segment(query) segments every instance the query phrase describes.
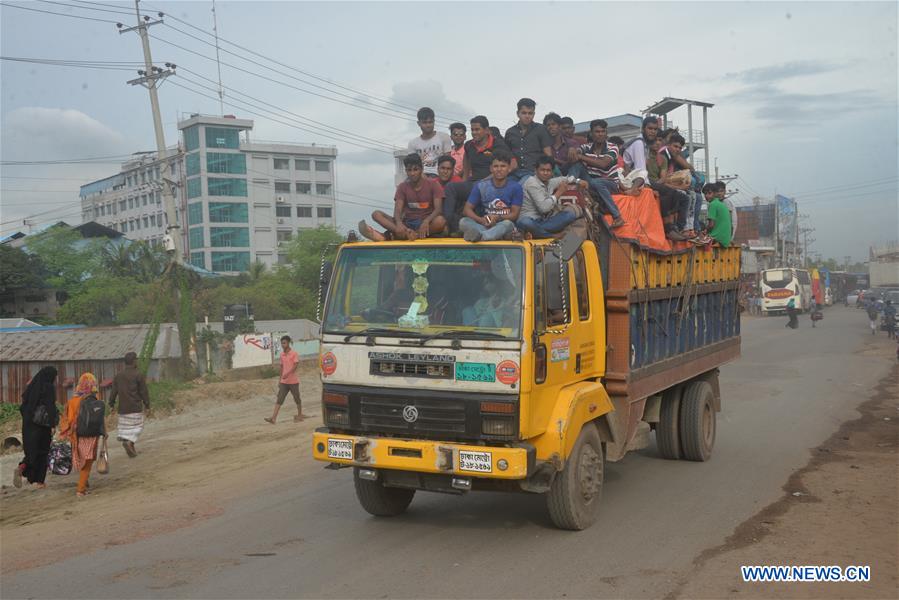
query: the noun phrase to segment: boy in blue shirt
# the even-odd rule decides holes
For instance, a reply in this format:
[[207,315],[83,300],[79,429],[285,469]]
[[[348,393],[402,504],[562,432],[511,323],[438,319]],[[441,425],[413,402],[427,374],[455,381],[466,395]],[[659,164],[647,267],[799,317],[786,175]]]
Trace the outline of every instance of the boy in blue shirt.
[[[518,219],[523,201],[523,187],[516,181],[509,179],[512,159],[511,154],[503,150],[496,150],[491,165],[491,177],[481,180],[475,184],[463,209],[463,217],[460,221],[459,226],[465,240],[470,242],[498,240],[517,232],[514,223]],[[478,215],[479,210],[484,216]]]

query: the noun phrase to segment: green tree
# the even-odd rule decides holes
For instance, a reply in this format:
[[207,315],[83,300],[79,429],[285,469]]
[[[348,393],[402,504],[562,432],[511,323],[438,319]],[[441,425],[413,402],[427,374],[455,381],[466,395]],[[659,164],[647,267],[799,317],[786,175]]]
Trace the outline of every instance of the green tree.
[[283,268],[290,271],[297,285],[302,289],[317,294],[319,284],[322,254],[324,253],[326,260],[333,260],[337,247],[344,239],[335,229],[323,226],[317,229],[303,230],[288,243],[287,252],[289,264]]
[[57,318],[59,322],[83,324],[91,326],[116,324],[120,323],[118,311],[133,297],[135,287],[140,284],[134,279],[114,277],[103,275],[98,277],[92,277],[81,283],[77,293],[71,295],[67,302],[60,308]]
[[34,236],[27,244],[29,251],[37,255],[45,266],[47,270],[46,284],[50,287],[64,290],[73,297],[91,274],[103,271],[100,258],[104,241],[93,239],[85,239],[74,229],[63,227],[54,227]]
[[39,257],[25,252],[19,248],[14,248],[5,244],[0,246],[0,294],[7,294],[17,289],[40,288],[44,285],[45,268]]

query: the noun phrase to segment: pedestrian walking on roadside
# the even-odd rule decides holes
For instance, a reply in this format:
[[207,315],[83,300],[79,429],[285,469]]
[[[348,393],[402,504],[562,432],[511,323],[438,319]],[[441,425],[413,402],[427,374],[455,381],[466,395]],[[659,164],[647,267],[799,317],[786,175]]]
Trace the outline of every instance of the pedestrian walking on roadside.
[[875,303],[872,302],[868,304],[867,313],[869,320],[869,324],[871,331],[871,335],[876,335],[877,325],[877,321],[879,312]]
[[818,304],[813,294],[810,300],[810,305],[809,309],[810,319],[812,323],[812,327],[815,328],[819,316],[818,309]]
[[104,406],[97,396],[99,390],[95,376],[88,372],[81,375],[72,397],[66,405],[66,421],[59,435],[68,437],[71,441],[73,466],[79,473],[76,495],[83,498],[88,492],[90,471],[99,454],[100,438],[106,438]]
[[891,300],[886,300],[884,307],[884,319],[887,332],[889,339],[895,339],[897,308],[893,305]]
[[263,419],[274,425],[281,407],[288,393],[291,394],[297,406],[297,414],[294,418],[295,423],[303,420],[308,417],[302,413],[301,400],[299,389],[299,377],[298,373],[300,360],[298,353],[291,348],[291,337],[285,334],[280,340],[282,350],[280,358],[281,372],[275,406],[271,417]]
[[117,440],[121,442],[128,456],[132,458],[137,456],[135,445],[143,429],[145,417],[145,411],[148,415],[150,411],[150,402],[148,389],[145,378],[138,368],[136,352],[129,352],[124,356],[125,368],[116,375],[113,381],[109,401],[109,406],[111,410],[115,409],[116,399],[119,403],[117,422]]
[[22,460],[15,468],[13,482],[16,488],[22,487],[24,478],[37,489],[46,488],[45,481],[53,430],[58,423],[59,415],[55,402],[57,369],[51,366],[46,366],[39,370],[26,387],[19,410],[22,417],[22,436],[24,455]]
[[789,322],[784,326],[794,329],[798,329],[798,323],[797,310],[795,304],[795,299],[791,297],[788,302],[786,306],[786,310],[789,317]]

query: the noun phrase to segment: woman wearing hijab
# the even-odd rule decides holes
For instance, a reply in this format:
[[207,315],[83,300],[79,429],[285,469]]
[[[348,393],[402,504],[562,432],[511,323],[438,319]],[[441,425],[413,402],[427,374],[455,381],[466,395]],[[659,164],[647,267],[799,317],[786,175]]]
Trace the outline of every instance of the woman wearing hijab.
[[[14,474],[14,487],[22,487],[23,477],[37,488],[44,488],[53,428],[57,425],[59,414],[55,403],[57,370],[51,366],[45,366],[31,380],[23,393],[20,411],[22,418],[22,435],[24,451],[24,458],[16,468]],[[35,415],[37,412],[42,423],[36,423]]]
[[85,397],[98,394],[97,380],[92,373],[84,373],[80,377],[73,396],[68,402],[66,408],[66,421],[59,435],[67,436],[71,439],[73,467],[79,471],[79,479],[76,494],[79,498],[85,496],[89,487],[89,477],[92,466],[98,455],[99,436],[85,437],[79,436],[77,430],[78,416],[82,401]]

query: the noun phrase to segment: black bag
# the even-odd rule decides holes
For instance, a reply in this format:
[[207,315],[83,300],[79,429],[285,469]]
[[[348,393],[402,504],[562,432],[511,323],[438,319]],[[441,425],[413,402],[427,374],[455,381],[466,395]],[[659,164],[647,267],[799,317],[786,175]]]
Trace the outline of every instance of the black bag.
[[94,395],[90,394],[82,399],[79,409],[76,424],[76,435],[79,437],[97,437],[105,434],[105,404]]
[[34,411],[32,421],[34,425],[47,428],[54,428],[57,424],[56,419],[53,418],[45,405],[38,405]]

